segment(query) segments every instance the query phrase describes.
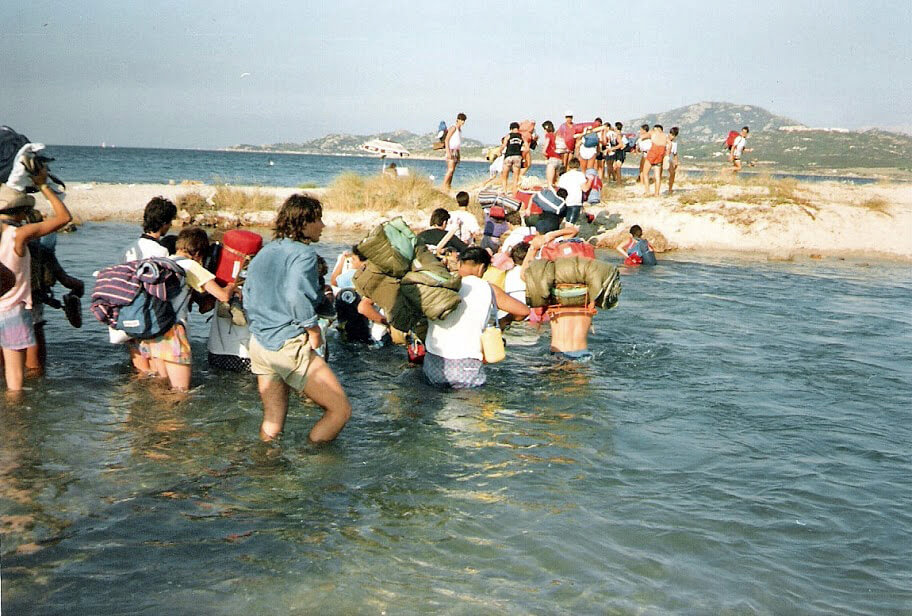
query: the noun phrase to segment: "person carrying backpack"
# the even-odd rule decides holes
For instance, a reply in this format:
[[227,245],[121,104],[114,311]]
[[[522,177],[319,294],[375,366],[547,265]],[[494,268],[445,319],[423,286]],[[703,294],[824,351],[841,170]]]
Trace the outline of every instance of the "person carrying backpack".
[[235,282],[223,287],[215,280],[215,275],[204,268],[202,262],[209,250],[209,241],[206,232],[199,227],[182,229],[177,238],[175,254],[173,260],[185,272],[185,283],[179,293],[170,301],[175,313],[175,324],[160,336],[139,342],[140,353],[151,361],[152,367],[161,378],[167,378],[173,390],[187,391],[190,386],[192,371],[192,356],[188,332],[191,290],[212,295],[218,301],[229,302],[236,289]]
[[35,205],[35,197],[14,189],[5,184],[0,185],[0,264],[13,273],[15,280],[14,285],[0,297],[0,347],[2,351],[6,384],[8,393],[17,393],[22,391],[25,372],[26,349],[36,343],[31,311],[32,307],[31,268],[28,242],[54,232],[66,226],[72,219],[72,215],[58,196],[47,184],[48,172],[46,165],[37,164],[30,175],[33,184],[52,206],[53,215],[41,222],[26,223],[28,213]]

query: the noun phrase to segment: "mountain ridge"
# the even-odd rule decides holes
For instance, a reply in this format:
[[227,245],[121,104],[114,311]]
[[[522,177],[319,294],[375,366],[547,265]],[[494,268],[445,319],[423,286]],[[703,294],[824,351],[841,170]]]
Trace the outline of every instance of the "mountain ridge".
[[[880,129],[857,131],[838,128],[814,128],[787,117],[774,114],[760,106],[711,101],[704,101],[662,112],[647,114],[624,123],[624,132],[635,133],[639,125],[661,123],[667,132],[673,125],[680,128],[679,149],[686,165],[716,162],[727,154],[721,146],[729,130],[737,130],[746,125],[752,129],[748,146],[754,150],[749,156],[756,164],[801,169],[889,168],[912,172],[912,136]],[[365,155],[357,146],[371,139],[381,139],[399,142],[415,156],[442,157],[444,153],[431,147],[437,138],[435,133],[417,134],[407,130],[397,130],[368,135],[334,133],[304,142],[229,146],[228,150],[289,152],[332,155]],[[463,136],[462,154],[467,158],[483,156],[486,143]],[[541,150],[536,150],[535,159],[541,158]],[[613,122],[615,118],[602,118]]]

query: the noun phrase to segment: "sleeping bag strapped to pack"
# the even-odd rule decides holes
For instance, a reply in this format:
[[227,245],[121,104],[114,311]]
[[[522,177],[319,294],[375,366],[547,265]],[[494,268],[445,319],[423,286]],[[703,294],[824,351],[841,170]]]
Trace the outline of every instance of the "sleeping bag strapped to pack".
[[484,189],[479,192],[477,198],[480,206],[485,209],[495,204],[496,201],[499,194],[496,190],[490,189]]
[[526,297],[528,305],[534,308],[543,307],[551,305],[580,306],[593,302],[598,308],[609,309],[616,305],[620,291],[620,278],[616,267],[605,262],[578,256],[558,258],[556,261],[536,260],[530,264],[526,272]]
[[[427,248],[422,246],[417,249],[415,262],[421,266],[403,276],[400,286],[400,298],[404,300],[411,315],[419,314],[431,320],[443,319],[458,307],[461,301],[458,292],[461,286],[461,277],[449,271]],[[398,328],[407,331],[411,328]]]
[[404,220],[400,216],[383,223],[377,227],[357,245],[358,249],[366,259],[377,266],[382,273],[399,278],[408,272],[415,254],[416,236]]
[[741,132],[732,130],[728,134],[724,142],[724,145],[727,150],[731,150],[737,137],[741,134],[739,133]]
[[579,256],[589,259],[595,259],[595,250],[593,246],[587,242],[575,238],[571,238],[563,241],[551,242],[542,247],[541,252],[541,258],[553,261],[564,257]]
[[246,266],[249,261],[263,247],[263,238],[258,234],[250,231],[239,229],[233,229],[224,233],[220,245],[220,249],[214,272],[217,281],[223,285],[236,281],[239,273]]
[[533,207],[538,207],[541,212],[545,212],[559,216],[563,215],[566,205],[565,200],[557,195],[555,191],[549,187],[534,194],[531,201]]

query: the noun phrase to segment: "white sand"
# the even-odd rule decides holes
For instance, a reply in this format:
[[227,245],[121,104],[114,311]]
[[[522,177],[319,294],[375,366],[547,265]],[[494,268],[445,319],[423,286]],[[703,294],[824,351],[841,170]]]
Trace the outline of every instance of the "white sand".
[[[797,193],[811,202],[809,206],[790,204],[749,204],[724,199],[740,192],[763,192],[759,187],[715,186],[721,200],[687,205],[680,203],[679,198],[700,188],[699,184],[680,183],[674,196],[643,198],[641,189],[628,180],[627,186],[605,188],[602,205],[588,208],[591,213],[603,209],[620,214],[623,219],[618,231],[635,224],[662,234],[671,250],[704,252],[731,251],[787,258],[798,255],[873,256],[912,261],[912,184],[878,184],[859,186],[835,182],[799,183]],[[108,184],[73,184],[65,201],[79,220],[86,221],[113,220],[140,221],[144,206],[152,196],[161,195],[174,200],[181,194],[195,191],[209,197],[216,188],[204,185]],[[367,230],[388,216],[373,211],[349,212],[333,211],[331,203],[326,203],[324,218],[332,233],[353,234]],[[300,188],[248,188],[275,195],[277,205]],[[409,223],[420,229],[426,227],[427,211],[401,212]],[[273,212],[258,212],[245,217],[243,223],[269,225],[274,217]],[[886,201],[886,214],[863,206],[864,202],[875,198]],[[303,191],[320,196],[326,193],[323,188]]]

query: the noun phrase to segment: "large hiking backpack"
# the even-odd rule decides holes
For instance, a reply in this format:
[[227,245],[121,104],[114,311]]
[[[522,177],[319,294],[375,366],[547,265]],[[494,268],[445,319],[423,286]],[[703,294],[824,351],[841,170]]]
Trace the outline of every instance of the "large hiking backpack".
[[29,139],[25,136],[17,132],[9,126],[4,125],[0,127],[0,182],[5,182],[9,177],[15,162],[16,155],[23,146],[29,143]]
[[[182,269],[169,259],[154,257],[104,268],[98,273],[92,297],[91,311],[96,318],[104,324],[125,332],[132,338],[147,339],[158,337],[168,331],[176,323],[176,313],[171,301],[177,298],[184,288],[185,275]],[[157,286],[147,288],[147,284]]]
[[724,143],[726,149],[731,150],[737,137],[741,134],[739,133],[741,132],[732,130],[728,134],[726,139]]
[[631,133],[622,135],[626,145],[623,149],[624,152],[629,153],[634,151],[636,147],[637,136]]
[[587,242],[577,238],[572,238],[557,242],[551,242],[542,247],[541,252],[541,258],[550,261],[554,261],[560,258],[567,257],[578,256],[587,259],[595,259],[595,251],[593,246]]

